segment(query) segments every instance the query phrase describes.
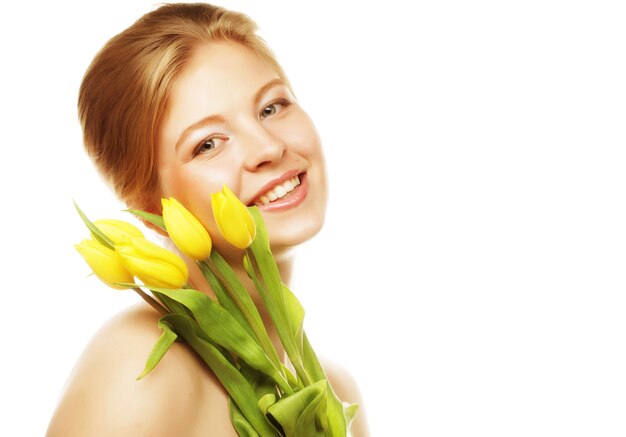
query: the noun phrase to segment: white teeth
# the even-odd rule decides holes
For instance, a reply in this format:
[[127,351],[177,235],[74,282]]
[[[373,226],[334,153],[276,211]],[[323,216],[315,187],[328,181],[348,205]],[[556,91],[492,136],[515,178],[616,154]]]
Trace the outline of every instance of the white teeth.
[[258,198],[257,204],[267,205],[271,202],[283,197],[301,184],[300,180],[298,176],[295,177],[286,181],[282,184],[275,187],[263,195]]
[[274,190],[275,194],[280,198],[284,197],[287,193],[287,189],[283,186],[278,186],[274,188]]

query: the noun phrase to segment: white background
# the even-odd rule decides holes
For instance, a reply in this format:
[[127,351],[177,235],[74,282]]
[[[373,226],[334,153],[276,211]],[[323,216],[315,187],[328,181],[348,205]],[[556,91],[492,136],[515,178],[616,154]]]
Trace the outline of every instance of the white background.
[[[307,310],[306,327],[317,350],[347,367],[360,383],[374,436],[626,436],[626,153],[626,15],[618,1],[561,1],[313,2],[301,3],[285,1],[225,1],[220,4],[251,15],[277,54],[324,139],[332,191],[325,231],[300,250],[294,289]],[[107,39],[153,7],[153,1],[80,3],[33,1],[3,7],[1,23],[1,125],[0,174],[3,198],[0,220],[3,246],[1,305],[2,349],[0,383],[2,435],[43,435],[69,371],[92,334],[109,316],[137,301],[134,295],[110,290],[94,279],[71,245],[87,235],[71,204],[74,198],[91,217],[126,217],[83,154],[75,107],[79,83],[90,60]]]

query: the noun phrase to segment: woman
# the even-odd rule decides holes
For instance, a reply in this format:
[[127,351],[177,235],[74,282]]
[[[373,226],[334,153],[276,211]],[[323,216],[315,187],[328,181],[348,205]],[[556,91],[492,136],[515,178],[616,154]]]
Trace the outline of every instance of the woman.
[[[214,247],[236,266],[242,255],[221,239],[212,216],[210,194],[219,191],[225,183],[244,203],[260,207],[284,283],[289,283],[293,264],[292,248],[315,235],[323,225],[327,194],[325,167],[320,141],[313,123],[298,104],[288,80],[270,50],[255,33],[257,26],[244,15],[203,4],[166,5],[144,16],[132,26],[109,41],[92,62],[81,85],[78,107],[87,151],[121,199],[133,208],[160,213],[160,197],[175,197],[200,219],[214,238]],[[236,435],[230,423],[227,393],[197,357],[176,343],[153,372],[139,382],[135,378],[160,333],[156,323],[160,315],[145,304],[115,317],[95,336],[77,365],[50,425],[48,435],[102,435],[223,436]],[[355,383],[342,371],[327,365],[328,376],[342,401],[361,403]],[[190,283],[209,295],[213,295],[193,263],[189,261]],[[367,435],[362,407],[352,430],[354,436]],[[265,323],[278,351],[281,345],[270,323]],[[258,299],[244,271],[236,273]]]

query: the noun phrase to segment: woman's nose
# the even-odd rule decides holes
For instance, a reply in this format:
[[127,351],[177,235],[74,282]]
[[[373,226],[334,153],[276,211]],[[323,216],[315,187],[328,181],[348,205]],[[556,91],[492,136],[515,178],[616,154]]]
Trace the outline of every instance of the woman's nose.
[[262,167],[276,163],[281,160],[286,148],[284,141],[270,132],[264,126],[260,125],[252,130],[248,129],[246,134],[244,143],[245,151],[245,157],[244,166],[249,171],[254,171]]

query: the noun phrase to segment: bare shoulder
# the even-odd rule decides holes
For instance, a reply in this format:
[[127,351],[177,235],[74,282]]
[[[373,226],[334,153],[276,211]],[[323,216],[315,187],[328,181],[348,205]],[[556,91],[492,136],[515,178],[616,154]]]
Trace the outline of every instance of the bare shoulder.
[[367,437],[370,435],[368,429],[364,403],[361,392],[355,379],[348,370],[336,363],[328,360],[323,360],[322,364],[325,372],[335,392],[342,401],[350,403],[356,403],[360,406],[351,430],[353,437]]
[[47,436],[96,436],[105,435],[128,436],[145,435],[160,436],[205,434],[209,428],[220,428],[229,422],[228,413],[228,399],[220,384],[199,359],[184,344],[175,343],[155,369],[140,381],[135,380],[143,369],[150,351],[161,334],[157,324],[159,315],[149,307],[137,307],[123,313],[107,322],[95,335],[76,365],[49,426]]
[[361,395],[356,381],[349,371],[337,363],[326,359],[322,363],[325,372],[333,388],[339,397],[344,401],[352,403],[361,401]]

